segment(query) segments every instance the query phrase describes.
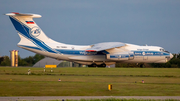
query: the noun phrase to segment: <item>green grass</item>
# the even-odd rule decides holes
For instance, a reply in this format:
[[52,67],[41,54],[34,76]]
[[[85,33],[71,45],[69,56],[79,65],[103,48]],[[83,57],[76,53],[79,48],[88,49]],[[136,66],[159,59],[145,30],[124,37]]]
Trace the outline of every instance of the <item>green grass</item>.
[[[44,68],[21,67],[0,67],[0,96],[180,96],[180,69],[176,68],[59,68],[53,69],[53,73],[50,72],[51,69],[46,69],[46,71],[44,74]],[[108,91],[108,84],[112,84],[113,88],[111,91]],[[31,75],[27,75],[28,69],[31,68]],[[58,82],[59,77],[63,81]],[[140,83],[143,79],[146,83]]]
[[[81,99],[79,100],[67,99],[64,101],[180,101],[180,100],[176,99],[123,99],[111,98],[108,98],[104,99]],[[63,101],[61,100],[45,100],[46,101]],[[30,101],[28,100],[16,100],[19,101]],[[38,100],[32,100],[35,101],[40,101]],[[43,100],[43,101],[44,101],[44,100]]]
[[[172,99],[167,99],[163,100],[157,99],[159,100],[149,99],[117,99],[113,98],[109,98],[107,99],[88,99],[74,100],[65,100],[68,101],[178,101],[180,100]],[[56,101],[58,101],[57,99]]]

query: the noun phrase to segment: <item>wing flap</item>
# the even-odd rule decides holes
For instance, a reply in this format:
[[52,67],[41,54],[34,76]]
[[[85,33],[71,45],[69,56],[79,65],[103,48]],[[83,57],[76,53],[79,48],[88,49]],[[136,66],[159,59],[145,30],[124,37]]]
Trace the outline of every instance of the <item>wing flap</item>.
[[117,42],[103,42],[105,43],[100,43],[92,45],[92,47],[87,49],[86,48],[86,52],[96,52],[105,50],[119,47],[125,46],[125,43]]

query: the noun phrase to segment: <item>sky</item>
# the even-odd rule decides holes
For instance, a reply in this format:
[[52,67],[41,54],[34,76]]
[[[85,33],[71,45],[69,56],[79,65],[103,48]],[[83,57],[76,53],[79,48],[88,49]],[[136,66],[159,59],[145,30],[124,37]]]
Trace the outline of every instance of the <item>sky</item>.
[[34,53],[28,51],[20,48],[16,45],[20,40],[20,39],[17,33],[8,16],[3,15],[6,13],[12,12],[27,13],[33,13],[42,15],[42,18],[35,18],[34,20],[45,33],[50,38],[59,42],[70,44],[81,45],[89,45],[98,43],[103,42],[121,42],[134,44],[139,45],[159,46],[172,53],[180,53],[180,0],[0,0],[0,56],[10,56],[10,50],[19,50],[19,55],[23,58],[34,55]]

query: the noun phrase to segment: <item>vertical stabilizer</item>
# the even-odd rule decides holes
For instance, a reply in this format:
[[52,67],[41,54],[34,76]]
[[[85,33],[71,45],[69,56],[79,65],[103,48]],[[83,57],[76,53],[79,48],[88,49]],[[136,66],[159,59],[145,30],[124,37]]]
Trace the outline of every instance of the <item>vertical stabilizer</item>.
[[16,13],[12,12],[14,13],[9,13],[5,14],[8,15],[18,33],[18,35],[19,35],[21,39],[19,43],[18,42],[18,46],[34,47],[35,48],[37,47],[39,49],[50,52],[57,53],[52,49],[53,48],[49,46],[48,43],[61,44],[61,43],[55,41],[47,37],[43,31],[41,29],[35,22],[33,19],[34,18],[40,18],[41,16],[42,15],[34,14],[28,14],[20,13]]
[[19,35],[21,39],[24,38],[31,40],[32,40],[36,41],[34,39],[43,41],[44,42],[50,41],[47,39],[49,39],[40,28],[34,21],[33,18],[40,18],[41,16],[42,15],[34,14],[30,14],[14,13],[7,13],[9,14],[5,14],[7,15],[11,18],[10,19],[12,22]]

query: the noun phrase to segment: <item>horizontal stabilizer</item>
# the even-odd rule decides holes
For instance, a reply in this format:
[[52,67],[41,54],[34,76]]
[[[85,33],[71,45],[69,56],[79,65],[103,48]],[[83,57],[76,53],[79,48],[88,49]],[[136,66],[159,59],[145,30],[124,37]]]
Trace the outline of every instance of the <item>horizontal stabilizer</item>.
[[13,16],[22,16],[26,17],[26,16],[34,18],[38,18],[43,17],[41,15],[37,14],[26,13],[22,13],[12,12],[13,13],[8,13],[4,15]]

